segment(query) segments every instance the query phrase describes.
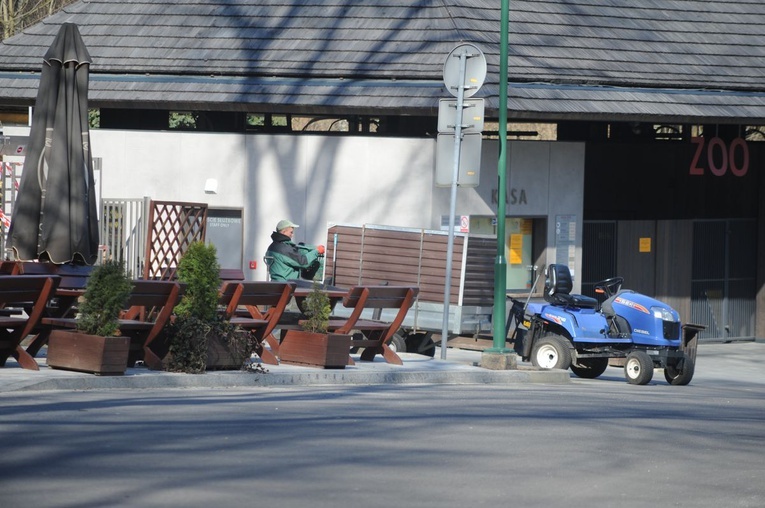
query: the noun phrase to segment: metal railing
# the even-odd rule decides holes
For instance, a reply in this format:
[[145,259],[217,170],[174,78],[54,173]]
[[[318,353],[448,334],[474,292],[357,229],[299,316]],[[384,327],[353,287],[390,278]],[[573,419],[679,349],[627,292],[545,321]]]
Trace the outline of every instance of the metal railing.
[[123,260],[128,271],[134,278],[140,278],[143,272],[148,223],[147,222],[150,197],[135,199],[102,199],[101,204],[102,214],[100,220],[101,251],[99,257],[99,262],[108,259]]

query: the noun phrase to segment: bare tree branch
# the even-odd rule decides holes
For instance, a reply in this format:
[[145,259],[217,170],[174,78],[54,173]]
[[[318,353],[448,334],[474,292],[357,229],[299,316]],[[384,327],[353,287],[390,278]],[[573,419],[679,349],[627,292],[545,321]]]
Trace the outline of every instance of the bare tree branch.
[[35,24],[66,6],[75,2],[77,0],[0,0],[0,23],[2,30],[2,35],[3,39],[10,37],[22,31],[27,27]]

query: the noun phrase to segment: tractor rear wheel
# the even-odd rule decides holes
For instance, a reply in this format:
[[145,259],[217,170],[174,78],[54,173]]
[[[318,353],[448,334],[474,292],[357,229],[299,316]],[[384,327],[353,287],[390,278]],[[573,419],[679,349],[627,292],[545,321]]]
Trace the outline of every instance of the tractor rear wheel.
[[664,376],[668,383],[672,385],[685,385],[689,384],[694,374],[695,369],[695,365],[693,361],[687,353],[683,353],[683,358],[679,360],[673,365],[667,365],[664,370]]
[[654,365],[650,356],[645,351],[639,350],[630,352],[627,356],[624,367],[625,376],[629,384],[644,385],[649,383],[653,377],[654,369]]
[[586,379],[595,379],[604,373],[608,366],[609,362],[608,358],[583,358],[576,361],[571,367],[571,369],[576,376]]
[[567,370],[571,367],[572,359],[569,341],[557,334],[550,334],[542,337],[535,342],[532,349],[531,358],[532,365],[542,368]]

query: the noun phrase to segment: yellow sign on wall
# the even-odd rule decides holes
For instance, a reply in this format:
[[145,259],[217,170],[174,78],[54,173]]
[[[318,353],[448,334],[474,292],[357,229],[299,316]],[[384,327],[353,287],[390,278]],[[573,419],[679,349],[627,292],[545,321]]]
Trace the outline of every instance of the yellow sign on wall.
[[509,256],[509,260],[510,264],[522,264],[523,234],[510,234]]
[[641,237],[639,240],[639,252],[642,253],[650,253],[651,251],[651,238],[649,237]]

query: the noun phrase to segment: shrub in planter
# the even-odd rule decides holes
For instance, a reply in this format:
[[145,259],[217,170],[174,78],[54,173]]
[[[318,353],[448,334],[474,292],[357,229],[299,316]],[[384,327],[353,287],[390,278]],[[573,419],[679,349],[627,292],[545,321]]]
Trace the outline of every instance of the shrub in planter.
[[125,308],[133,286],[130,275],[126,274],[123,262],[108,260],[102,264],[94,267],[89,276],[82,302],[79,307],[77,330],[90,335],[113,336],[117,335],[119,331],[119,314]]
[[[196,242],[191,244],[181,259],[177,271],[179,281],[185,285],[184,294],[175,309],[175,318],[168,328],[170,351],[167,370],[190,373],[204,373],[208,367],[208,353],[212,347],[217,356],[221,356],[220,351],[225,351],[233,357],[242,357],[241,363],[237,367],[242,366],[252,350],[253,345],[251,336],[218,315],[218,305],[220,281],[220,266],[217,260],[217,251],[214,245]],[[223,366],[231,368],[231,364]]]
[[288,330],[280,346],[280,360],[285,363],[314,366],[329,368],[344,368],[347,363],[350,350],[351,336],[342,334],[327,333],[331,306],[330,301],[326,293],[322,291],[318,283],[314,282],[312,290],[306,298],[304,307],[306,319],[300,323],[302,330]]
[[126,305],[133,286],[130,275],[125,272],[123,263],[109,260],[91,270],[79,310],[75,331],[52,329],[48,346],[48,365],[53,368],[83,371],[99,374],[122,374],[126,371],[130,344],[130,337],[119,337],[119,315]]
[[314,282],[312,286],[312,290],[305,300],[305,312],[307,319],[301,323],[302,329],[308,332],[317,333],[326,333],[331,312],[331,306],[329,298],[326,293],[322,291],[318,283]]
[[217,258],[217,252],[214,245],[201,242],[193,242],[180,260],[177,270],[178,280],[185,285],[184,294],[175,309],[175,318],[169,326],[169,358],[166,368],[171,371],[191,373],[204,373],[206,368],[207,346],[207,338],[213,329],[217,309],[218,291],[220,284],[219,271],[220,267]]

